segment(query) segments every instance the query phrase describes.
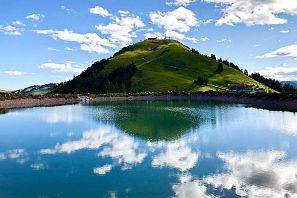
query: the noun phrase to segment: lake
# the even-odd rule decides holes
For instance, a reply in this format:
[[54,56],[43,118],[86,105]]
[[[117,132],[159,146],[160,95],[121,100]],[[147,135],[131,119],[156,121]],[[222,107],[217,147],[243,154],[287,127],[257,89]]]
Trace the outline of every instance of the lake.
[[290,112],[271,111],[244,107],[246,106],[220,103],[187,101],[143,101],[139,102],[123,102],[103,103],[95,105],[76,105],[34,108],[4,111],[0,112],[0,198],[39,198],[62,197],[70,198],[103,197],[203,197],[297,197],[297,115]]

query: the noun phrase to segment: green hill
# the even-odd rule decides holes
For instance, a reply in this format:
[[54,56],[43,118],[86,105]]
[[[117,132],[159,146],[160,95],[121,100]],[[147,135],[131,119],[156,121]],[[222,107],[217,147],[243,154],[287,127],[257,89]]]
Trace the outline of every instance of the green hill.
[[40,85],[36,85],[24,88],[25,89],[18,90],[13,92],[13,93],[17,93],[27,95],[44,95],[48,93],[54,88],[58,85],[54,83],[49,83],[51,84]]
[[[223,64],[223,72],[217,72],[217,67],[220,62],[207,56],[200,54],[177,41],[173,40],[146,40],[124,48],[118,52],[112,57],[108,59],[104,59],[95,63],[80,75],[76,77],[72,80],[61,84],[52,92],[57,93],[113,93],[130,92],[134,93],[139,92],[155,92],[178,91],[196,91],[219,90],[224,90],[228,84],[236,84],[257,85],[263,89],[265,86],[245,75],[239,70]],[[194,83],[198,76],[208,79],[208,85],[200,86]]]

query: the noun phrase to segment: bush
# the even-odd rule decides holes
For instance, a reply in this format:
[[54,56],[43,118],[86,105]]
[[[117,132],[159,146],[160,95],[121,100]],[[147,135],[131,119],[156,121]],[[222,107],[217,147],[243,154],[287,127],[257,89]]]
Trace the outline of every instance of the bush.
[[198,76],[197,80],[194,81],[195,84],[200,85],[207,85],[208,83],[208,78],[200,76]]

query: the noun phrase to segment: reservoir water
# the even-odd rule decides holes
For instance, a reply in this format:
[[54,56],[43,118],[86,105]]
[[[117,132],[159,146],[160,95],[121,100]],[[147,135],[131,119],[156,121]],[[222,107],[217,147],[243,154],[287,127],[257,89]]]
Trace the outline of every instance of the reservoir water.
[[222,197],[297,197],[297,115],[290,112],[271,111],[244,107],[246,106],[220,103],[185,101],[144,101],[140,102],[125,102],[103,103],[95,105],[76,105],[52,107],[43,107],[4,111],[0,111],[0,198],[52,198],[61,197],[65,198],[136,197],[183,197],[187,198]]

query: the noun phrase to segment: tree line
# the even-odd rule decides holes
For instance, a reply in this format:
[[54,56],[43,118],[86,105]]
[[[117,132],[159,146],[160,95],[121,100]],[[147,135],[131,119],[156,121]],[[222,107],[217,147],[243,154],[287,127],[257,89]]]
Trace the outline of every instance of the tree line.
[[59,84],[57,88],[52,91],[52,93],[64,94],[67,93],[92,93],[96,94],[107,93],[127,93],[131,91],[131,80],[132,76],[137,72],[137,68],[134,62],[133,62],[128,65],[120,67],[116,69],[110,73],[102,73],[102,71],[108,64],[110,59],[104,59],[96,62],[90,67],[83,72],[78,76],[67,82]]

